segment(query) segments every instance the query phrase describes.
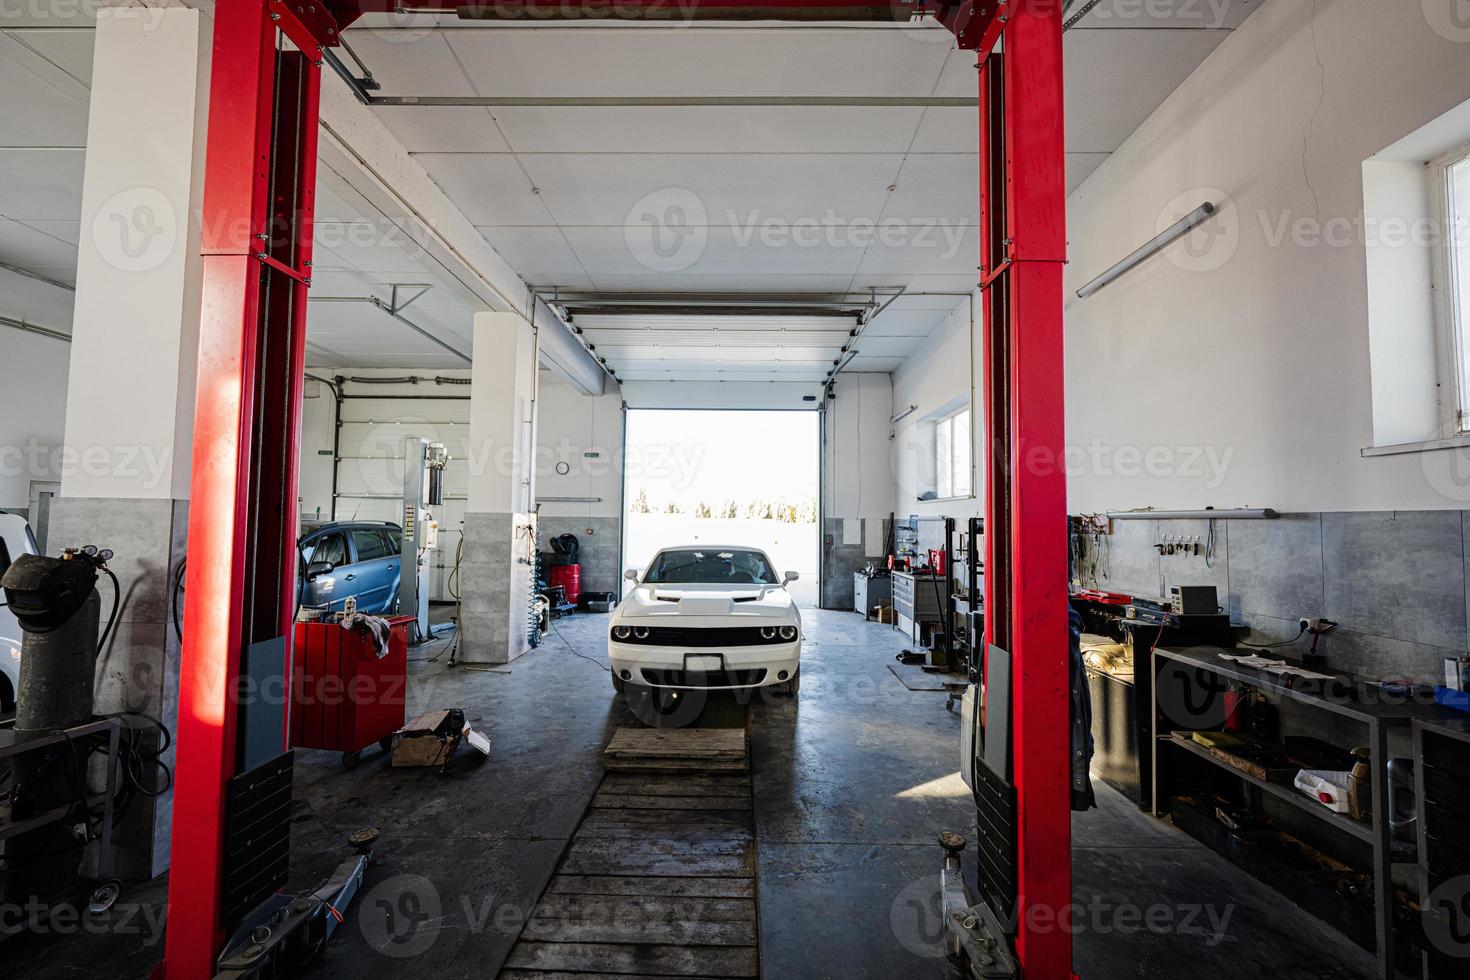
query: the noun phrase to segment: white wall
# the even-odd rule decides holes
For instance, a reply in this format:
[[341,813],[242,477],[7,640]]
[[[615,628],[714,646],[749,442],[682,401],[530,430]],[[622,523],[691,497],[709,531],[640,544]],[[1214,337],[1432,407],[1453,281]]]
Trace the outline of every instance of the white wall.
[[[984,502],[977,496],[951,500],[918,501],[919,494],[933,489],[934,471],[933,417],[969,406],[972,412],[972,462],[982,459],[977,451],[981,441],[978,396],[972,398],[972,383],[980,384],[972,352],[970,302],[962,302],[915,350],[893,375],[893,415],[917,406],[909,415],[889,427],[894,433],[891,450],[891,465],[896,480],[895,507],[900,518],[914,513],[922,517],[950,516],[962,519],[978,514]],[[971,481],[977,495],[981,486],[979,467],[974,469]],[[981,305],[974,303],[977,315]]]
[[[1362,162],[1470,97],[1470,32],[1425,19],[1448,4],[1385,4],[1346,0],[1267,0],[1069,200],[1070,263],[1067,270],[1067,411],[1069,444],[1085,455],[1068,485],[1072,512],[1138,507],[1269,506],[1284,510],[1428,509],[1465,506],[1470,490],[1453,468],[1461,454],[1446,452],[1363,458],[1359,451],[1373,444],[1365,235],[1354,230],[1343,244],[1312,243],[1290,231],[1279,246],[1270,241],[1277,230],[1357,222],[1364,207]],[[1226,203],[1225,211],[1203,230],[1085,301],[1072,293],[1158,231],[1172,213],[1191,209],[1207,198]]]
[[867,373],[842,373],[835,384],[836,398],[827,400],[824,419],[823,518],[887,518],[896,508],[889,438],[894,404],[892,378],[889,374]]
[[[67,342],[0,326],[0,359],[8,368],[3,387],[3,404],[0,408],[0,509],[23,510],[27,507],[31,481],[60,482],[58,451],[63,441],[70,346]],[[7,313],[4,294],[0,292],[0,312]]]
[[[621,516],[623,424],[622,399],[617,391],[599,396],[587,396],[543,368],[537,398],[537,438],[536,485],[538,498],[543,498],[539,511],[542,517],[596,517],[617,518]],[[544,501],[545,497],[599,497],[598,502],[574,503]],[[557,463],[567,463],[568,474],[557,474]]]

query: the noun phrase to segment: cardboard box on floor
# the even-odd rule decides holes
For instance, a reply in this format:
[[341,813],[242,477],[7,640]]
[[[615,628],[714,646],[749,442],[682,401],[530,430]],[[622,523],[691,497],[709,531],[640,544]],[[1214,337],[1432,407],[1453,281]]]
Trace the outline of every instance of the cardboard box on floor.
[[395,767],[420,767],[441,766],[449,760],[461,740],[471,732],[468,722],[463,722],[463,730],[455,733],[450,721],[451,709],[441,709],[421,714],[408,722],[394,734],[391,765]]

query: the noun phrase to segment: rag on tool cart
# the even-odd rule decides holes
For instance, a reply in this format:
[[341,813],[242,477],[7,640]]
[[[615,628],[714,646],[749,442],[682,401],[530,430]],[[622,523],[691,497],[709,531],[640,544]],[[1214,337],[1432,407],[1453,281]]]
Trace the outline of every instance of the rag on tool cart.
[[385,618],[353,612],[343,618],[340,624],[344,629],[356,630],[370,636],[373,642],[375,655],[380,660],[389,654],[390,648],[389,644],[392,624]]

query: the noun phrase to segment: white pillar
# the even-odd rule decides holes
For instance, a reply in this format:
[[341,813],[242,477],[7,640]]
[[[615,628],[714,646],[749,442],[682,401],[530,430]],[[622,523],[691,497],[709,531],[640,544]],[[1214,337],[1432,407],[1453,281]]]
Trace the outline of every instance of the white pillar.
[[104,8],[98,14],[83,190],[65,438],[69,456],[61,487],[64,496],[184,499],[188,497],[202,263],[199,238],[209,80],[210,25],[198,11],[185,8]]
[[[53,502],[47,539],[50,552],[90,543],[113,549],[123,600],[112,636],[98,659],[97,711],[147,711],[172,729],[178,713],[178,646],[171,614],[174,577],[184,556],[200,306],[199,212],[201,208],[212,24],[195,9],[103,8],[97,17],[68,384],[61,496]],[[114,868],[123,877],[153,877],[167,868],[171,799],[138,796],[115,838]],[[104,586],[102,614],[108,616],[113,598]]]
[[481,312],[474,317],[468,492],[464,532],[460,658],[468,662],[504,663],[526,652],[535,550],[534,469],[537,338],[529,323],[517,313]]

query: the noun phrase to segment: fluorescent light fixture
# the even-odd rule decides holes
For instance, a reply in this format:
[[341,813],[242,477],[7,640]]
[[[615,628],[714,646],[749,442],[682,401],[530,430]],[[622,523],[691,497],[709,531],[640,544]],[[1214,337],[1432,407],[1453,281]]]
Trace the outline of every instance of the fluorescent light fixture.
[[918,407],[916,404],[910,404],[907,408],[892,416],[890,420],[891,424],[895,424],[909,415],[917,411]]
[[1206,202],[1150,241],[1132,253],[1076,292],[1077,297],[1085,299],[1113,282],[1204,222],[1217,213],[1218,209],[1214,203]]
[[1170,510],[1144,510],[1117,512],[1109,512],[1105,515],[1111,520],[1147,519],[1276,519],[1280,514],[1271,508],[1232,508],[1234,509]]

